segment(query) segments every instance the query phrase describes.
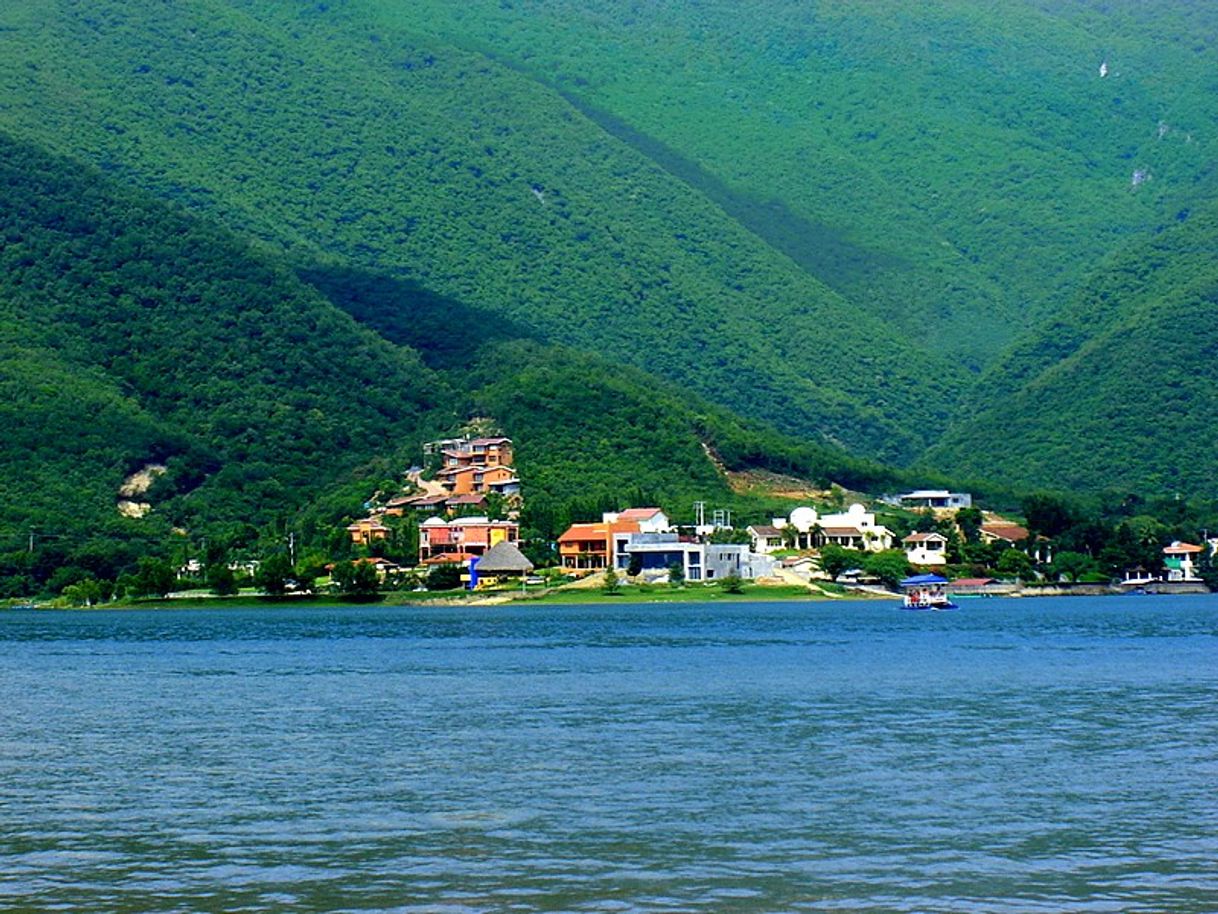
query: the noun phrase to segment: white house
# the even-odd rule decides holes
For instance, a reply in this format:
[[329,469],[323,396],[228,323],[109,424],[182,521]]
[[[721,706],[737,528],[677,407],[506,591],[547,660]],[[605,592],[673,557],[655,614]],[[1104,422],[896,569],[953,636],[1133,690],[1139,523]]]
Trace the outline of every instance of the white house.
[[905,507],[914,508],[928,508],[940,510],[955,510],[972,506],[972,495],[967,493],[955,493],[945,490],[918,490],[897,496],[900,504]]
[[783,547],[783,533],[782,526],[785,526],[785,519],[778,519],[784,521],[780,525],[750,525],[746,529],[751,541],[753,553],[767,555]]
[[913,533],[901,540],[908,559],[911,564],[922,566],[935,566],[945,564],[947,560],[946,555],[947,538],[936,532],[927,533]]
[[605,512],[602,517],[603,522],[607,524],[620,523],[636,523],[640,533],[661,533],[670,531],[672,526],[666,514],[660,508],[630,508],[620,512]]
[[877,522],[874,513],[868,512],[862,504],[855,503],[850,505],[846,512],[821,515],[812,507],[798,507],[791,512],[788,525],[794,528],[798,534],[797,543],[801,548],[818,548],[828,544],[833,544],[860,550],[877,552],[893,547],[893,537],[891,531]]
[[1205,550],[1203,546],[1186,543],[1179,541],[1174,541],[1168,546],[1163,548],[1164,562],[1167,572],[1167,581],[1199,581],[1196,564]]

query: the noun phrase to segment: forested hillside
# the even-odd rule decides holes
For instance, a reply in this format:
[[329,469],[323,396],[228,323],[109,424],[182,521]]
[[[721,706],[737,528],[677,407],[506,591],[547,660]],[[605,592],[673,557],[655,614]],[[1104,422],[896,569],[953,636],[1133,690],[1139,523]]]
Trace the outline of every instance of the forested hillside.
[[343,9],[351,21],[374,18],[484,50],[621,123],[618,133],[712,197],[811,272],[861,305],[878,310],[917,341],[943,347],[974,364],[985,363],[1031,319],[1059,306],[1088,269],[1088,262],[1173,213],[1200,190],[1194,182],[1218,151],[1212,126],[1218,118],[1218,13],[1212,4],[1015,2],[990,4],[952,0],[806,3],[801,0],[673,0],[595,5],[565,0],[526,3],[354,0]]
[[[82,166],[0,135],[0,505],[0,596],[69,583],[75,574],[113,579],[142,554],[199,549],[202,543],[264,549],[285,528],[322,543],[383,485],[397,485],[426,438],[453,431],[470,415],[487,416],[515,435],[535,512],[553,518],[570,517],[573,505],[612,502],[639,490],[670,505],[733,497],[706,449],[717,449],[731,468],[763,467],[862,486],[895,480],[891,472],[824,447],[795,442],[634,369],[532,341],[508,324],[476,322],[477,312],[404,284],[330,269],[297,273],[228,232]],[[119,516],[117,505],[124,477],[150,463],[168,468],[145,496],[153,510],[143,518]],[[454,336],[451,328],[464,317],[481,329]]]
[[[11,0],[0,7],[0,108],[4,185],[0,291],[4,544],[87,524],[153,538],[228,522],[268,527],[303,512],[318,526],[343,516],[413,456],[420,440],[486,414],[519,441],[519,460],[539,500],[564,505],[579,490],[594,499],[636,486],[675,502],[731,497],[707,450],[734,467],[762,466],[877,488],[898,483],[893,463],[1009,485],[1152,489],[1207,486],[1218,468],[1210,436],[1214,224],[1218,195],[1218,7],[1111,0],[843,4],[770,0],[580,4],[569,0],[377,0],[292,4],[258,0]],[[122,476],[154,460],[170,468],[151,493],[157,509],[145,520],[118,519],[112,502]]]
[[666,376],[723,405],[804,435],[841,442],[875,455],[908,460],[929,442],[925,433],[944,420],[963,385],[963,367],[900,338],[870,308],[847,300],[733,219],[707,197],[592,122],[553,90],[487,57],[400,27],[324,8],[198,0],[180,4],[17,0],[0,13],[9,27],[0,71],[9,101],[3,116],[9,130],[78,157],[270,242],[303,265],[334,261],[398,278],[529,328],[543,339],[582,347]]
[[1212,492],[1218,443],[1218,268],[1218,206],[1189,214],[1151,239],[1133,243],[1100,266],[1068,308],[1018,347],[989,374],[977,394],[977,414],[959,423],[927,457],[930,464],[1032,487],[1051,479],[1058,485],[1079,490],[1111,489],[1160,494]]
[[0,329],[7,390],[3,455],[6,523],[61,528],[111,517],[123,477],[150,462],[169,467],[157,486],[164,517],[181,526],[216,520],[262,523],[307,500],[311,490],[338,482],[374,455],[394,456],[432,424],[442,428],[444,385],[412,352],[387,343],[337,310],[289,271],[253,253],[246,243],[162,204],[119,188],[96,172],[0,136]]

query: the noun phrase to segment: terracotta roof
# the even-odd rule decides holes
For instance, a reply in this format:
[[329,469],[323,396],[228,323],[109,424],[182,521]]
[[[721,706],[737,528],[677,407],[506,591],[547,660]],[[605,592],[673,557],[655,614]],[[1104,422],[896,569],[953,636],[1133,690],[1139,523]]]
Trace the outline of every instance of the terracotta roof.
[[463,552],[447,553],[434,556],[423,560],[420,564],[427,565],[452,564],[461,564],[475,558],[474,554]]
[[559,543],[595,539],[606,540],[609,533],[608,525],[602,523],[583,523],[571,525],[558,539]]
[[936,541],[947,542],[946,538],[941,534],[934,532],[927,533],[913,533],[903,539],[902,543],[916,543],[932,541]]
[[463,467],[455,467],[442,470],[437,473],[437,476],[451,476],[463,473],[471,473],[476,472],[482,469],[481,467],[469,466]]
[[1029,531],[1021,525],[1010,523],[983,523],[980,528],[983,533],[1012,542],[1017,542],[1027,539],[1029,535]]
[[442,495],[423,495],[415,496],[407,500],[406,504],[416,507],[423,507],[439,505],[445,502],[449,496]]
[[952,582],[953,586],[977,587],[995,583],[995,579],[991,578],[961,578]]
[[460,505],[479,505],[485,503],[486,499],[484,495],[478,494],[466,494],[445,498],[441,498],[444,504],[451,506]]
[[367,518],[358,520],[347,526],[347,530],[351,531],[356,530],[388,530],[389,528],[382,524],[378,518]]
[[649,519],[662,512],[660,508],[629,508],[619,513],[618,520],[644,520]]
[[823,535],[832,536],[848,536],[862,538],[864,533],[856,527],[828,527],[820,529]]
[[1200,553],[1204,551],[1204,547],[1187,543],[1177,541],[1166,547],[1162,550],[1166,554],[1187,554]]

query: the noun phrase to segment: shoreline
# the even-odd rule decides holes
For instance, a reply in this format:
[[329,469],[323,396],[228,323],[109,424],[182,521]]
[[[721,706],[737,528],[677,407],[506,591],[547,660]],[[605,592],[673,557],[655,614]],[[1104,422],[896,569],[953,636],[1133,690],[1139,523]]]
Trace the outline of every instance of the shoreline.
[[[372,606],[409,608],[442,607],[490,607],[522,603],[543,606],[623,604],[648,605],[703,603],[869,602],[900,601],[900,593],[845,587],[833,592],[818,587],[746,585],[741,593],[727,593],[716,587],[678,587],[623,585],[619,593],[609,594],[598,588],[555,588],[528,592],[512,591],[409,593],[389,592],[372,599],[345,599],[338,595],[295,595],[276,597],[249,593],[226,596],[187,593],[158,599],[118,601],[91,606],[56,605],[54,601],[24,601],[0,607],[0,613],[16,611],[60,611],[83,612],[121,610],[322,607],[349,607]],[[1158,586],[1131,590],[1108,584],[1059,584],[1021,588],[997,593],[954,594],[952,598],[968,602],[1046,597],[1115,597],[1135,595],[1206,595],[1210,593],[1202,584],[1191,582],[1158,582]]]

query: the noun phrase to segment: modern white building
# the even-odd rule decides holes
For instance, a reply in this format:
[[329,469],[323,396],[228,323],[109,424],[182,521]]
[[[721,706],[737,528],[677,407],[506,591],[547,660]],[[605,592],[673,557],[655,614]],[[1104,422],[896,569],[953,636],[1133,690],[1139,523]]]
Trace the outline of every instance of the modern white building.
[[620,570],[628,569],[634,560],[644,572],[663,572],[675,565],[681,566],[686,581],[697,582],[720,580],[733,574],[747,580],[772,574],[775,561],[767,556],[755,554],[746,545],[704,543],[681,538],[677,533],[636,533],[629,536],[616,556],[616,567]]
[[908,508],[928,508],[936,510],[955,510],[972,506],[972,496],[968,493],[955,493],[945,490],[918,490],[897,496],[901,505]]

